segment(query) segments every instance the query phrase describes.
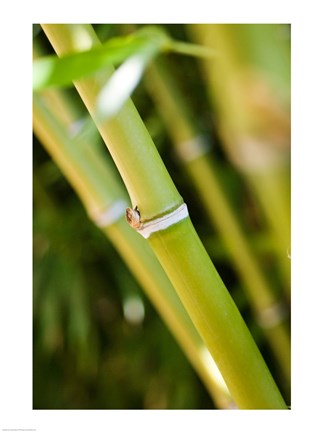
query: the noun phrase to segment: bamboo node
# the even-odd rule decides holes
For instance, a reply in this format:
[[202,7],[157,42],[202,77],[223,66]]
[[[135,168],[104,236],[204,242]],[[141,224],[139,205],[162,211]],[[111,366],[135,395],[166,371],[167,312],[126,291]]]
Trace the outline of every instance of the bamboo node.
[[185,203],[183,203],[173,211],[158,218],[146,221],[140,221],[140,213],[136,205],[135,209],[129,208],[126,209],[126,219],[129,224],[140,233],[143,237],[147,239],[152,233],[156,232],[161,231],[177,223],[183,219],[189,216],[187,207]]

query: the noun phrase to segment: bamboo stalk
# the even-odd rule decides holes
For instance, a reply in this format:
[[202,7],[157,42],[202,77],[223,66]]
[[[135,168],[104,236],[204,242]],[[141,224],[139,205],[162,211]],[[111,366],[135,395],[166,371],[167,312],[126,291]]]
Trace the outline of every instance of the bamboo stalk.
[[[166,61],[158,59],[149,69],[146,82],[151,94],[172,138],[173,145],[182,159],[188,174],[197,191],[202,204],[215,230],[220,233],[222,239],[230,253],[237,271],[242,281],[242,287],[245,291],[253,307],[256,319],[261,326],[279,363],[286,381],[290,383],[290,345],[286,319],[288,314],[283,303],[274,292],[259,267],[241,227],[234,214],[227,199],[217,175],[216,163],[210,149],[200,136],[189,106],[185,104],[184,98],[179,87],[174,80],[168,70]],[[272,322],[266,318],[269,314],[269,310],[277,311],[278,315],[272,317]]]
[[[186,213],[182,213],[183,219],[162,230],[149,235],[149,242],[169,277],[195,325],[215,360],[234,399],[239,408],[285,409],[286,405],[262,357],[241,316],[200,241]],[[116,164],[131,197],[133,205],[137,204],[140,214],[134,210],[129,221],[136,225],[150,221],[162,223],[160,217],[171,219],[182,206],[183,202],[153,144],[149,135],[134,106],[129,100],[114,119],[104,120],[96,115],[96,102],[100,89],[100,83],[94,78],[80,80],[74,84],[94,120]],[[89,27],[72,25],[42,25],[45,32],[58,55],[95,46],[99,42],[94,32]],[[78,29],[87,34],[87,45],[82,45],[82,39],[77,37]]]
[[[107,214],[107,210],[117,208],[115,203],[121,203],[123,207],[110,223],[101,218],[101,228],[120,254],[134,275],[176,339],[207,388],[216,406],[222,408],[233,406],[233,402],[214,362],[178,298],[170,282],[145,241],[134,232],[128,225],[124,217],[124,213],[128,198],[124,189],[119,183],[107,161],[102,160],[98,151],[94,146],[84,142],[83,137],[72,140],[68,132],[69,120],[62,118],[62,112],[66,113],[68,119],[71,119],[71,114],[59,95],[55,93],[55,100],[60,100],[60,105],[51,104],[54,93],[45,95],[46,105],[38,95],[34,95],[33,108],[34,131],[42,143],[74,188],[84,205],[90,217],[98,220],[99,215]],[[56,117],[47,107],[60,106],[60,112],[55,111]]]

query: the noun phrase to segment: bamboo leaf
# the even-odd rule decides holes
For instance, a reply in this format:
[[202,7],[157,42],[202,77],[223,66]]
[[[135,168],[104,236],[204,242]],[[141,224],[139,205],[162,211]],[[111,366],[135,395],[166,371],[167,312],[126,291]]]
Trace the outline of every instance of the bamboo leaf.
[[169,39],[167,35],[159,29],[151,27],[139,31],[129,36],[117,37],[110,40],[104,44],[88,50],[64,56],[60,58],[55,55],[36,59],[33,64],[33,90],[40,90],[47,87],[62,87],[71,85],[73,81],[89,75],[107,66],[115,66],[121,63],[126,59],[133,55],[138,55],[150,51],[154,46],[160,51],[167,49],[169,43]]
[[[125,67],[123,67],[118,75],[125,77],[125,71],[134,70],[134,64],[136,72],[122,94],[129,96],[139,81],[144,71],[147,64],[158,54],[162,52],[174,52],[187,55],[200,56],[209,56],[213,51],[205,47],[187,43],[174,41],[160,28],[149,26],[139,30],[131,35],[118,37],[111,39],[103,45],[97,46],[89,50],[66,55],[60,58],[55,55],[47,56],[34,60],[33,65],[33,90],[35,91],[50,87],[64,87],[72,85],[73,81],[90,75],[99,70],[109,66],[116,66],[121,64],[122,62],[130,60]],[[126,98],[124,95],[122,99]]]

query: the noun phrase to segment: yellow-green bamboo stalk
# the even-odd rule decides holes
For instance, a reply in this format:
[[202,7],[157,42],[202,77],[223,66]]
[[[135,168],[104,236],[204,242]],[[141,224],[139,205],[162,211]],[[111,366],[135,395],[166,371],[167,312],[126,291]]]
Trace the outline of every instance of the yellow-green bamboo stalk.
[[[128,211],[128,220],[132,226],[148,236],[148,241],[168,275],[191,318],[216,362],[233,397],[239,408],[285,409],[286,405],[269,371],[240,314],[208,256],[195,231],[188,216],[182,199],[172,181],[144,125],[131,101],[127,101],[115,118],[107,119],[97,115],[97,99],[102,84],[94,78],[75,81],[75,86],[92,116],[116,164],[134,204],[139,207]],[[91,27],[72,25],[43,25],[43,29],[57,53],[61,56],[72,51],[82,50],[100,43]],[[160,224],[169,223],[167,228],[160,229]],[[174,221],[174,216],[179,216],[180,220]],[[85,33],[88,40],[83,44]],[[82,32],[82,37],[77,37]]]
[[[288,294],[290,289],[290,261],[288,257],[290,246],[290,215],[289,154],[290,132],[289,114],[280,103],[279,92],[270,81],[271,74],[255,62],[249,62],[254,45],[249,51],[242,36],[246,35],[248,28],[250,33],[256,31],[254,38],[249,34],[249,39],[260,45],[259,39],[266,37],[267,42],[271,36],[271,25],[258,26],[230,25],[191,25],[189,29],[194,38],[202,44],[217,50],[218,54],[217,58],[205,60],[203,63],[211,94],[211,101],[217,114],[217,126],[223,139],[224,147],[231,161],[245,176],[261,207],[276,240],[275,252],[277,253]],[[273,60],[277,51],[277,60],[286,56],[286,65],[289,64],[289,51],[280,50],[280,43],[274,43],[264,46],[264,57],[269,54]],[[289,85],[289,66],[285,68],[286,90]],[[244,61],[247,52],[251,55]],[[284,87],[282,84],[280,88],[281,94]]]
[[290,346],[288,330],[286,326],[287,313],[284,305],[277,297],[260,269],[241,228],[229,204],[217,175],[216,164],[208,146],[199,134],[194,118],[185,102],[181,91],[168,70],[166,62],[159,59],[149,68],[146,83],[161,115],[166,124],[178,154],[181,156],[191,180],[199,193],[198,195],[215,229],[221,236],[230,253],[238,273],[242,280],[242,284],[254,310],[257,320],[263,329],[267,338],[285,376],[286,381],[290,383]]
[[[69,108],[58,93],[51,91],[42,97],[34,94],[33,109],[33,121],[35,133],[76,191],[91,218],[98,222],[101,228],[113,244],[132,272],[180,345],[205,385],[217,407],[228,408],[233,406],[233,401],[223,380],[205,345],[202,341],[164,272],[145,241],[134,232],[127,224],[124,215],[128,199],[125,191],[113,174],[113,167],[109,167],[108,161],[102,159],[99,152],[93,144],[84,141],[83,136],[73,139],[69,133],[72,116]],[[52,104],[53,96],[58,104]],[[111,222],[107,221],[110,213]],[[60,112],[55,111],[58,106]],[[65,112],[65,119],[61,114]]]

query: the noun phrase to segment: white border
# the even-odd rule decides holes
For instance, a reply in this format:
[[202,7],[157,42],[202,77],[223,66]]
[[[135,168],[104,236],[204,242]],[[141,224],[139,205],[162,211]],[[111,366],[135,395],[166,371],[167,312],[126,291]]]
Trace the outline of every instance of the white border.
[[[57,0],[52,8],[46,1],[30,1],[27,8],[14,2],[1,4],[1,10],[4,21],[1,27],[2,55],[5,60],[1,68],[3,81],[2,94],[3,116],[6,120],[2,122],[1,197],[4,204],[1,214],[1,265],[0,280],[1,352],[0,379],[1,385],[0,428],[36,428],[38,432],[106,430],[152,430],[159,431],[178,423],[187,431],[225,429],[229,431],[271,431],[275,428],[286,431],[299,427],[308,429],[313,424],[323,424],[322,412],[323,356],[322,342],[323,318],[323,209],[323,116],[322,112],[323,90],[323,76],[322,43],[323,39],[322,8],[319,1],[299,2],[278,0],[270,2],[238,1],[215,2],[203,0],[199,2],[146,2],[119,1],[110,6],[103,2],[93,1],[85,6],[79,2]],[[31,23],[44,22],[191,22],[292,22],[293,66],[293,214],[292,268],[293,274],[293,412],[263,411],[239,411],[231,412],[203,411],[167,412],[111,411],[32,411],[31,362],[32,323],[31,316],[31,288],[32,278],[31,239],[32,214],[31,193],[32,165],[31,142]]]

